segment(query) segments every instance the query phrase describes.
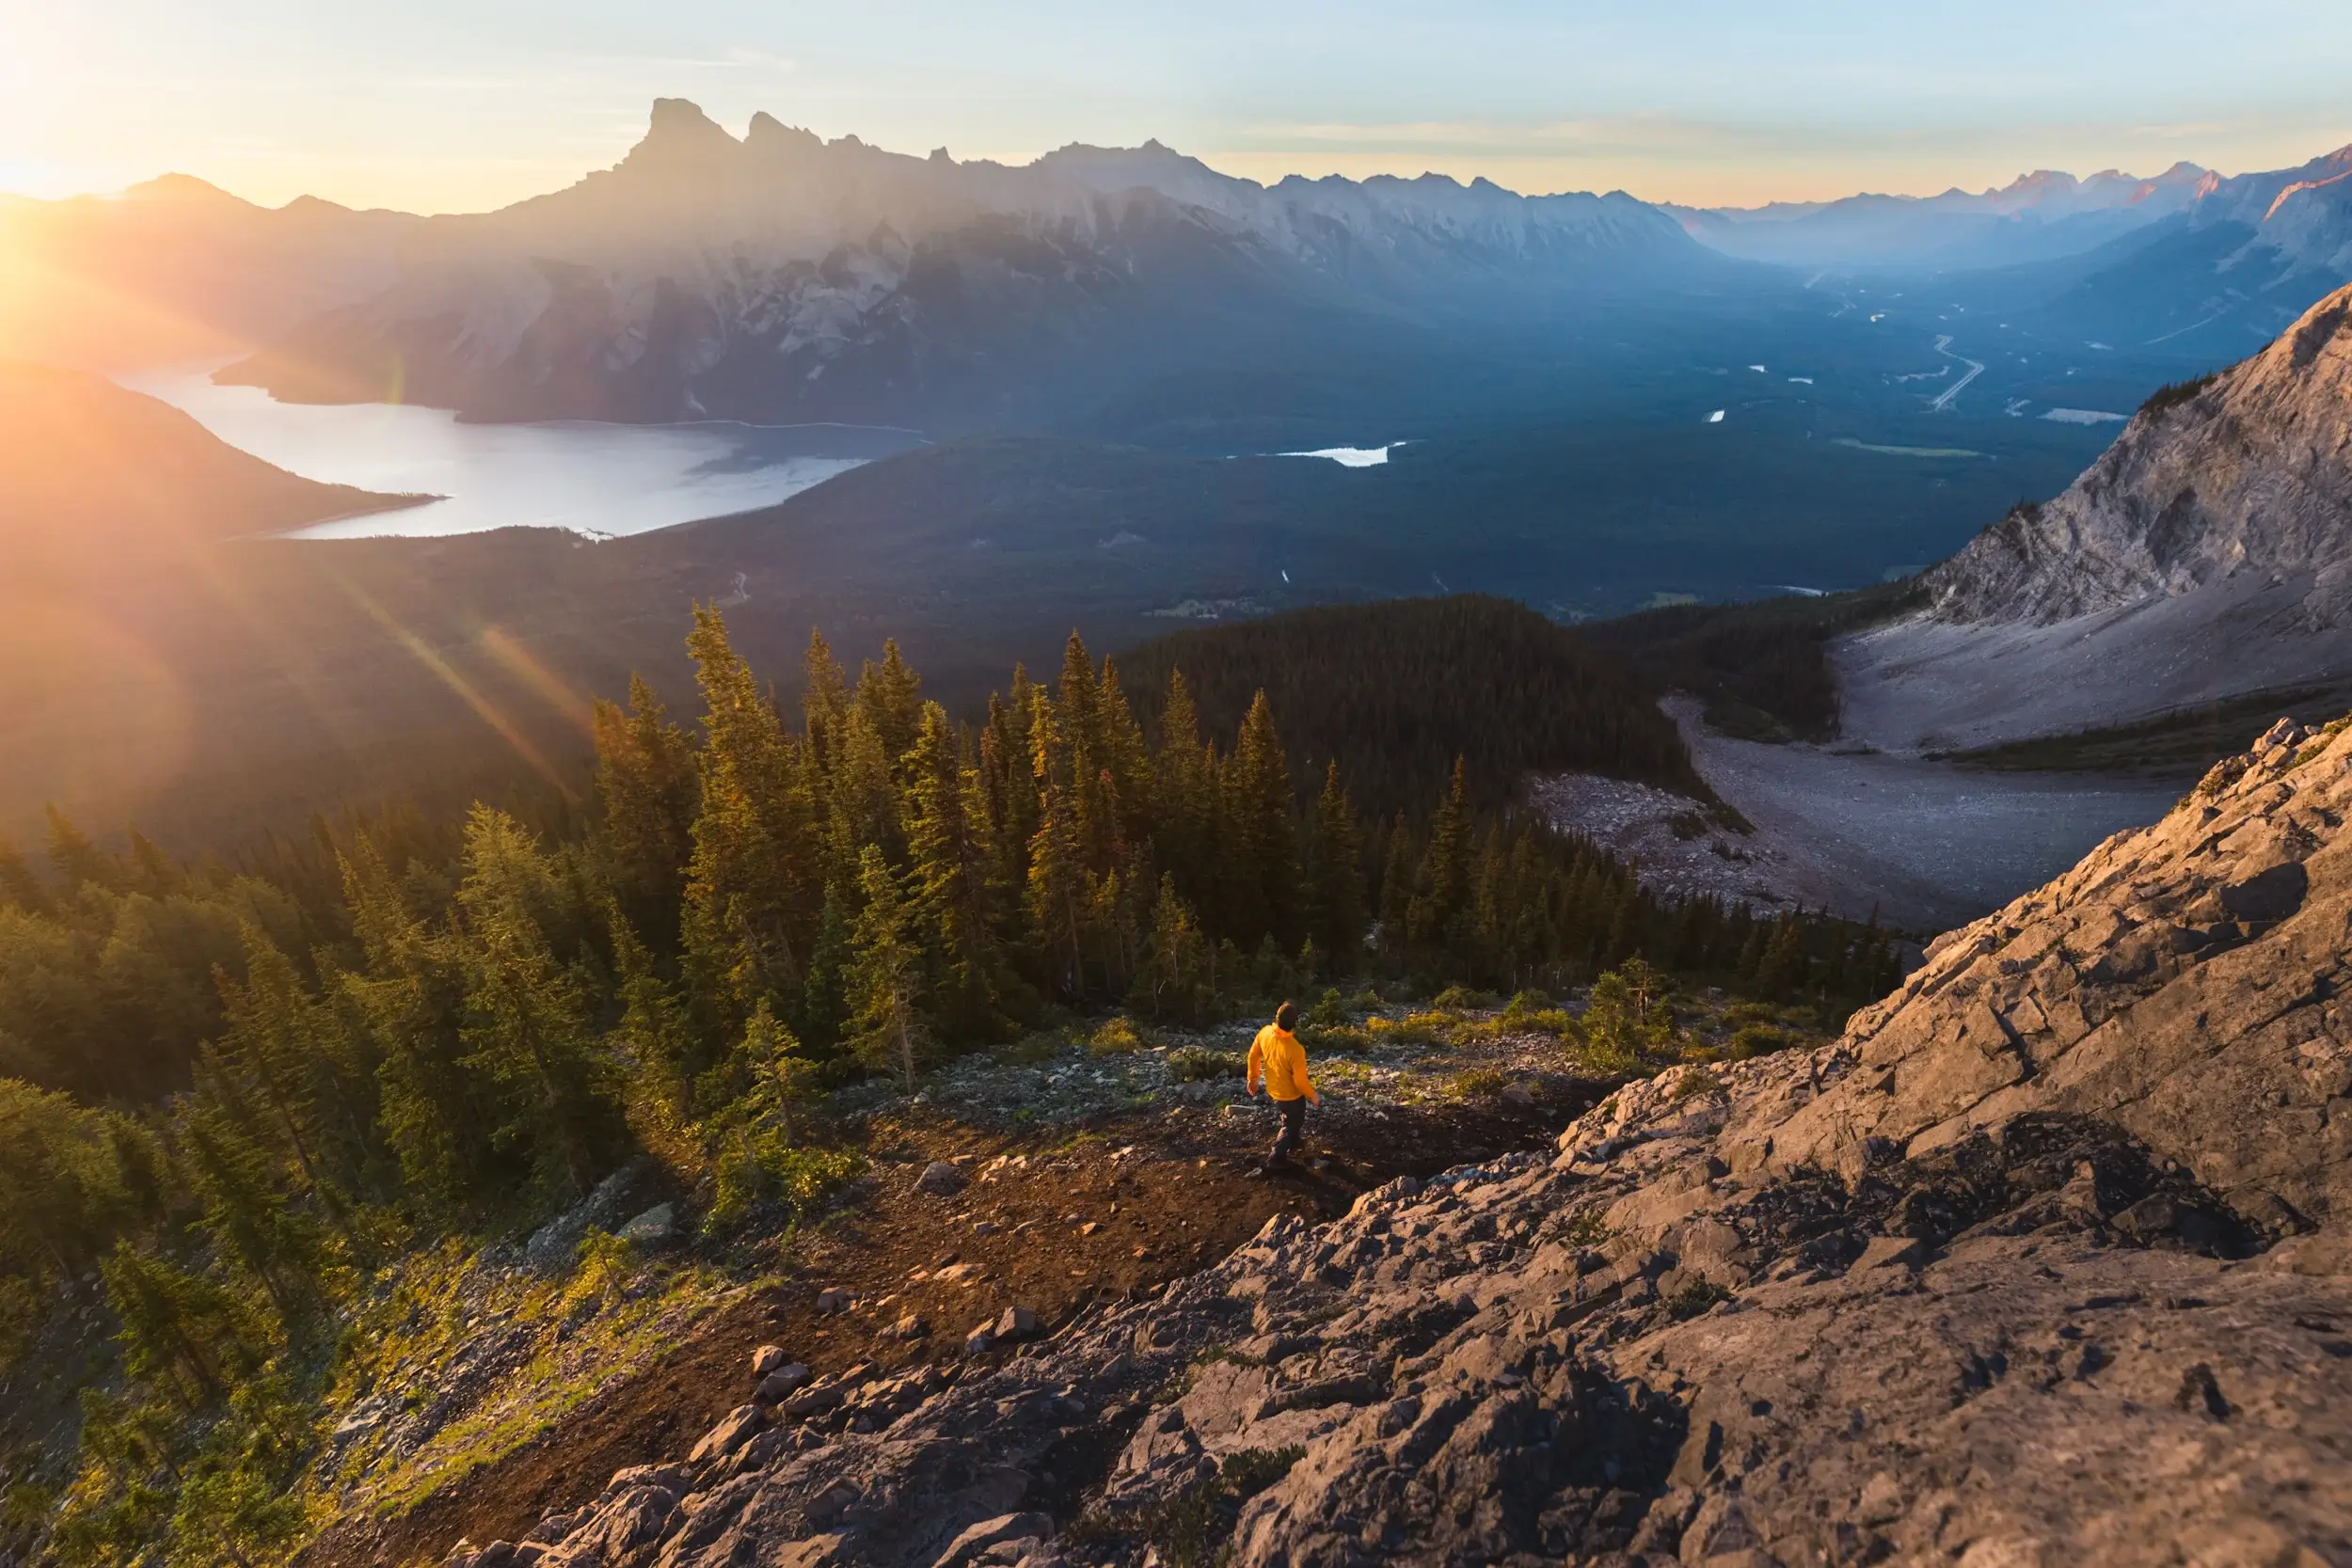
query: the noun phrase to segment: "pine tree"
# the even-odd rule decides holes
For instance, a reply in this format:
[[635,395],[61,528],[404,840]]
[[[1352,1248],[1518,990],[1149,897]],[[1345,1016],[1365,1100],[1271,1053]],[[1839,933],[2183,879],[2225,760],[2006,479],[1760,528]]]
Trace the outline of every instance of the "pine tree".
[[193,1411],[219,1398],[232,1383],[249,1375],[262,1360],[260,1332],[249,1312],[226,1291],[152,1254],[137,1250],[127,1243],[120,1243],[101,1269],[129,1375],[164,1394],[183,1409]]
[[686,1010],[658,971],[652,955],[616,906],[611,915],[611,935],[621,1015],[612,1042],[635,1070],[628,1076],[628,1117],[642,1141],[667,1157],[682,1152],[684,1131],[696,1113],[694,1079],[700,1064]]
[[880,740],[886,767],[895,774],[916,739],[921,721],[921,678],[905,663],[896,641],[885,641],[882,664],[866,663],[854,694],[854,705]]
[[467,827],[463,880],[456,895],[468,987],[463,1037],[469,1051],[464,1065],[485,1075],[505,1092],[499,1140],[531,1148],[542,1180],[552,1189],[577,1196],[595,1183],[599,1154],[609,1145],[612,1117],[578,977],[558,962],[531,908],[550,869],[526,832],[506,814],[477,806]]
[[834,740],[850,706],[844,673],[819,632],[813,628],[804,657],[804,677],[803,702],[804,734],[814,768],[820,776],[830,772],[834,752]]
[[119,891],[126,879],[119,863],[88,839],[55,804],[45,807],[47,825],[47,854],[71,895],[87,885]]
[[757,1086],[753,1093],[773,1103],[783,1135],[788,1143],[793,1140],[795,1113],[814,1094],[818,1075],[817,1066],[807,1055],[793,1034],[779,1022],[764,1000],[755,1009],[739,1050],[744,1068]]
[[959,1033],[979,1035],[993,1031],[1004,981],[992,919],[989,855],[977,816],[981,794],[977,769],[966,768],[946,712],[936,704],[926,704],[917,739],[908,754],[908,841],[919,920],[938,964],[936,987],[943,1015],[954,1021]]
[[1152,929],[1145,961],[1129,991],[1129,1005],[1149,1017],[1195,1025],[1208,1021],[1216,1008],[1213,952],[1193,912],[1178,892],[1172,876],[1163,876],[1153,906]]
[[700,790],[693,746],[687,733],[669,720],[668,713],[641,676],[631,674],[628,711],[600,700],[594,709],[593,731],[599,762],[596,784],[603,811],[603,844],[613,881],[635,927],[654,932],[665,944],[676,930]]
[[897,1073],[903,1088],[912,1091],[919,1061],[929,1047],[929,1032],[920,1009],[920,952],[912,937],[909,912],[897,878],[877,846],[866,845],[861,855],[859,879],[864,904],[853,929],[846,983],[851,1045],[860,1061]]
[[365,958],[365,971],[342,977],[343,999],[358,1026],[372,1036],[376,1049],[377,1101],[382,1130],[411,1193],[444,1210],[456,1209],[470,1197],[486,1154],[488,1125],[472,1075],[462,1067],[466,980],[455,952],[408,911],[376,846],[363,837],[340,860],[354,927]]
[[[683,961],[701,1025],[717,1040],[733,1039],[760,995],[793,1001],[823,907],[824,890],[809,784],[775,712],[729,642],[717,611],[697,607],[695,630],[689,640],[706,703],[707,743],[700,753],[702,788],[686,893]],[[837,720],[824,700],[811,698],[811,757],[830,746]],[[820,639],[812,641],[811,661],[830,665]]]
[[1311,935],[1335,974],[1352,973],[1361,952],[1366,920],[1362,853],[1354,807],[1340,784],[1337,762],[1327,765],[1324,786],[1313,807],[1306,852],[1307,916]]
[[1447,793],[1432,819],[1427,845],[1417,875],[1418,895],[1408,914],[1409,937],[1416,946],[1452,954],[1463,945],[1465,918],[1470,914],[1473,847],[1471,840],[1473,829],[1464,768],[1457,758]]
[[327,1263],[326,1248],[315,1227],[278,1190],[272,1160],[251,1135],[237,1108],[218,1098],[216,1081],[214,1094],[199,1101],[187,1116],[184,1128],[189,1169],[203,1210],[202,1227],[224,1255],[264,1289],[289,1338],[296,1338],[315,1314],[323,1293],[321,1275]]
[[1239,943],[1254,944],[1270,936],[1286,951],[1295,951],[1301,935],[1295,831],[1288,768],[1265,692],[1258,692],[1243,723],[1232,758],[1227,766],[1225,793],[1231,834],[1232,902],[1227,911],[1226,933]]
[[180,869],[154,843],[134,826],[126,832],[129,858],[127,885],[135,891],[159,899],[182,890],[184,880]]
[[43,914],[50,912],[52,906],[47,890],[24,856],[5,835],[0,835],[0,910],[13,908],[27,913]]
[[880,846],[895,864],[904,859],[904,835],[899,815],[899,793],[888,743],[863,706],[853,707],[838,730],[830,784],[831,845],[827,868],[830,879],[854,878],[863,846]]
[[1414,878],[1417,862],[1410,831],[1403,812],[1398,813],[1387,831],[1379,894],[1380,946],[1394,958],[1407,953],[1414,939],[1411,927],[1416,899]]
[[1139,846],[1152,836],[1153,774],[1143,733],[1132,711],[1111,659],[1104,659],[1096,702],[1100,773],[1105,778],[1115,800],[1115,812],[1121,838],[1130,847]]
[[1177,884],[1194,909],[1206,914],[1216,910],[1219,875],[1216,863],[1214,832],[1219,812],[1217,766],[1213,750],[1203,746],[1192,692],[1181,671],[1171,673],[1169,692],[1162,714],[1159,748],[1153,758],[1152,806],[1153,839],[1161,865],[1174,874]]

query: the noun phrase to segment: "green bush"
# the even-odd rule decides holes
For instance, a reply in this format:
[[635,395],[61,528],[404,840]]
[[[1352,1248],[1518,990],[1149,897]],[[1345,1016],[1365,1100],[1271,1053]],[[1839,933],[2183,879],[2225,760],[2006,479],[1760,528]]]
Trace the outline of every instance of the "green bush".
[[1676,1321],[1686,1321],[1702,1315],[1720,1303],[1731,1299],[1732,1292],[1724,1287],[1707,1280],[1694,1278],[1688,1281],[1667,1302],[1668,1312]]
[[1441,1010],[1455,1011],[1489,1008],[1498,1005],[1499,999],[1493,993],[1457,985],[1450,985],[1432,1000],[1431,1006]]
[[1237,1056],[1199,1047],[1184,1047],[1169,1053],[1168,1062],[1171,1078],[1180,1083],[1210,1082],[1245,1076],[1246,1062]]
[[1131,1054],[1141,1051],[1148,1042],[1133,1022],[1124,1015],[1118,1015],[1103,1022],[1088,1039],[1089,1050],[1097,1054]]
[[1745,1060],[1775,1053],[1797,1043],[1795,1037],[1781,1029],[1762,1024],[1747,1024],[1735,1032],[1725,1051],[1726,1056],[1733,1061]]
[[1350,1024],[1330,1027],[1302,1027],[1299,1037],[1303,1045],[1316,1053],[1343,1055],[1366,1053],[1378,1042],[1371,1028]]

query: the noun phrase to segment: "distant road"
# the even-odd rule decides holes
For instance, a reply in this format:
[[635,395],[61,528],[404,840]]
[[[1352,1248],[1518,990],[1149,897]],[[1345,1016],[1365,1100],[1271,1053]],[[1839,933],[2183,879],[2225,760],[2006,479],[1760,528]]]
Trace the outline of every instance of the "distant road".
[[1952,335],[1940,335],[1934,346],[1937,352],[1968,367],[1967,372],[1931,403],[1931,408],[1935,411],[1945,411],[1962,391],[1987,368],[1985,364],[1951,352],[1948,345],[1954,341]]

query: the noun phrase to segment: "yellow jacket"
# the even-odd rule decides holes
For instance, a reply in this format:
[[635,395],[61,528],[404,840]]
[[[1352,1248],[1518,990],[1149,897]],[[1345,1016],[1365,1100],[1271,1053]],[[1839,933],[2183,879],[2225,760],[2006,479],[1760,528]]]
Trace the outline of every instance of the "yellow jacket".
[[1248,1055],[1247,1086],[1252,1093],[1263,1080],[1271,1098],[1278,1101],[1293,1101],[1315,1093],[1309,1075],[1304,1049],[1295,1035],[1269,1023],[1257,1034]]

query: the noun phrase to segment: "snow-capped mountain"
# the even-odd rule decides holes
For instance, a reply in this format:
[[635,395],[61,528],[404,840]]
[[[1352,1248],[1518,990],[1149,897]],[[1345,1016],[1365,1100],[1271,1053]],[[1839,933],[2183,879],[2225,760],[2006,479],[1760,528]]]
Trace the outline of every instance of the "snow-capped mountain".
[[425,220],[405,240],[398,283],[368,302],[322,313],[229,374],[290,397],[339,402],[396,395],[492,419],[849,419],[961,427],[1073,405],[1147,372],[1329,351],[1401,321],[1500,320],[1617,290],[1651,291],[1724,268],[1661,211],[1621,194],[1523,198],[1481,181],[1289,179],[1270,188],[1223,175],[1154,143],[1132,150],[1070,147],[1021,166],[890,153],[848,136],[829,143],[760,114],[739,140],[683,100],[660,100],[646,136],[621,163],[565,190],[486,214]]

